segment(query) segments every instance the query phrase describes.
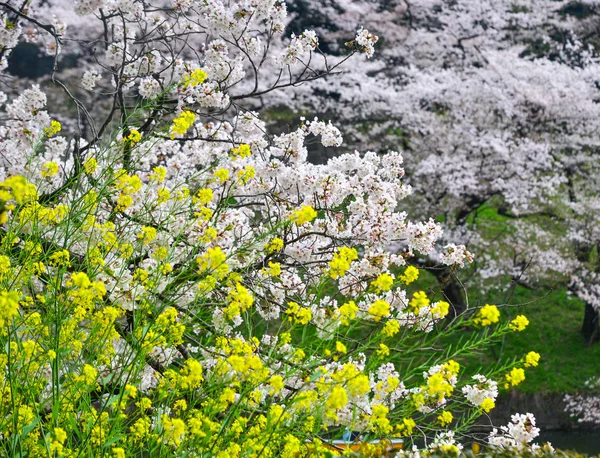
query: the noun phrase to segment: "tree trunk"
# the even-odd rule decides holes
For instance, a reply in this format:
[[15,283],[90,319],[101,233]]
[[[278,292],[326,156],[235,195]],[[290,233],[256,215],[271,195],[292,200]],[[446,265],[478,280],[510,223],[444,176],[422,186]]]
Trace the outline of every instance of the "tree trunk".
[[447,267],[442,268],[435,268],[430,270],[431,273],[435,275],[440,285],[442,293],[446,299],[451,305],[451,309],[453,316],[457,316],[463,313],[466,309],[466,304],[464,290],[453,271]]
[[590,304],[586,303],[585,308],[584,319],[582,328],[582,332],[584,336],[586,344],[589,346],[594,342],[600,340],[599,316],[598,311],[595,310]]

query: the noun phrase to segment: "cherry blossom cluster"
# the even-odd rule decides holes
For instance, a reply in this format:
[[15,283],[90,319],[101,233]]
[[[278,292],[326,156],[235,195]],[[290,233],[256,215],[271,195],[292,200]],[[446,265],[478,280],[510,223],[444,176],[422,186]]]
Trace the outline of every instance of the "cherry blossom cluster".
[[[376,57],[349,68],[337,82],[318,80],[266,98],[269,106],[294,105],[300,111],[312,106],[318,112],[338,114],[348,147],[383,151],[390,145],[400,145],[411,158],[406,180],[416,191],[407,212],[420,218],[438,214],[445,227],[442,244],[468,245],[478,260],[474,287],[494,288],[500,279],[519,278],[522,284],[532,288],[561,284],[594,309],[599,310],[597,267],[594,251],[598,243],[598,163],[596,159],[598,119],[598,51],[591,37],[598,21],[597,8],[586,3],[581,7],[585,14],[577,15],[572,1],[537,0],[522,9],[509,2],[460,0],[456,2],[429,1],[389,3],[382,2],[362,3],[337,0],[326,3],[310,2],[298,10],[306,16],[314,12],[335,18],[336,31],[321,40],[322,48],[338,53],[340,37],[359,21],[386,38]],[[485,216],[486,211],[500,214],[494,222]],[[488,237],[486,233],[503,234],[499,237]]]

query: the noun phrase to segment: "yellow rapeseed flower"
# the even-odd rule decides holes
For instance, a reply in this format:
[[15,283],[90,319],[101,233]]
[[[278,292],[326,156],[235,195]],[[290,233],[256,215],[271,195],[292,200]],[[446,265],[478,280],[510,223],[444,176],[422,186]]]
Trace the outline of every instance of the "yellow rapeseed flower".
[[437,418],[441,426],[446,426],[453,422],[453,416],[451,412],[447,411],[443,411]]
[[294,302],[289,302],[288,307],[285,313],[288,315],[288,320],[294,323],[305,325],[309,323],[312,317],[312,313],[310,309],[300,306]]
[[419,270],[413,266],[408,266],[403,274],[399,277],[401,281],[405,283],[407,285],[413,282],[418,279],[419,274]]
[[264,250],[266,254],[270,254],[281,251],[284,245],[284,241],[280,238],[276,237],[272,239],[265,245]]
[[354,301],[350,301],[340,306],[339,311],[341,317],[341,321],[343,325],[349,325],[350,321],[356,318],[356,316],[359,310],[357,306]]
[[329,276],[334,279],[344,276],[346,272],[350,267],[352,261],[356,260],[358,256],[356,249],[347,247],[340,247],[334,254],[332,259],[329,263]]
[[220,168],[213,172],[213,176],[218,179],[220,183],[223,183],[229,179],[230,174],[229,170],[222,168]]
[[431,308],[431,313],[440,319],[444,318],[448,314],[450,305],[448,302],[442,301],[437,301],[439,302],[435,302]]
[[96,158],[91,157],[87,159],[86,160],[83,165],[84,169],[84,172],[89,175],[94,173],[98,165]]
[[511,321],[510,325],[510,329],[514,331],[518,331],[519,332],[525,330],[525,329],[529,324],[529,320],[523,315],[518,315],[516,318]]
[[389,303],[380,299],[371,304],[368,312],[373,318],[376,322],[380,321],[382,317],[388,316],[390,314],[391,308]]
[[385,323],[385,324],[382,330],[382,332],[385,336],[390,337],[391,337],[398,333],[400,329],[400,323],[396,320],[390,320]]
[[153,168],[153,173],[148,174],[148,178],[152,181],[157,183],[160,184],[164,181],[167,175],[167,171],[164,167],[160,166],[157,166]]
[[[12,318],[18,314],[19,300],[19,293],[15,291],[2,291],[0,294],[0,328],[4,328]],[[0,333],[6,332],[4,331],[0,330]]]
[[170,138],[174,139],[176,135],[184,135],[190,127],[194,124],[196,115],[192,112],[187,110],[182,112],[179,116],[173,119],[173,124],[171,127],[171,133]]
[[488,326],[495,323],[499,322],[500,313],[497,307],[493,305],[486,304],[485,306],[480,309],[473,321],[477,325],[484,326]]
[[338,410],[344,408],[348,403],[348,398],[347,393],[345,388],[341,386],[335,386],[331,392],[326,402],[327,408],[334,410]]
[[390,352],[390,350],[388,346],[382,343],[380,343],[379,346],[379,350],[376,351],[377,355],[382,358],[389,356]]
[[247,157],[251,155],[251,149],[249,145],[247,144],[241,144],[236,148],[231,149],[230,153],[234,160],[238,158],[243,158]]
[[137,239],[141,240],[143,244],[147,244],[151,242],[156,238],[157,234],[157,230],[153,227],[147,226],[143,226],[140,232],[136,235]]
[[371,285],[375,287],[378,292],[385,291],[389,291],[393,284],[394,279],[391,275],[386,273],[381,273],[377,278],[377,279],[372,282],[371,281]]
[[534,367],[538,366],[540,358],[540,354],[536,352],[532,351],[525,356],[525,367]]
[[414,314],[418,315],[421,308],[429,305],[430,301],[425,292],[423,291],[415,291],[409,303],[409,307]]
[[189,76],[187,75],[184,76],[184,89],[186,89],[191,86],[191,87],[195,87],[200,84],[201,84],[207,79],[208,75],[204,70],[200,69],[195,69],[197,70],[192,71]]
[[51,120],[50,126],[46,128],[44,128],[44,132],[45,134],[48,138],[52,137],[61,131],[62,127],[61,123],[59,121],[55,120]]
[[273,375],[275,376],[272,376],[269,382],[270,386],[273,388],[274,392],[280,392],[284,387],[284,385],[282,376],[278,375]]
[[59,170],[59,165],[55,162],[46,162],[42,167],[40,174],[43,178],[51,177],[57,174]]
[[494,407],[495,409],[495,403],[493,399],[489,398],[485,398],[482,402],[480,406],[485,412],[490,412]]
[[515,386],[519,384],[523,381],[525,380],[525,373],[523,369],[521,368],[513,368],[510,373],[505,375],[507,382],[511,384],[509,385]]
[[301,209],[296,210],[290,215],[290,220],[300,226],[309,222],[313,221],[317,216],[317,212],[310,206],[305,205],[301,207]]
[[142,137],[141,133],[136,129],[130,129],[130,133],[126,136],[124,140],[125,144],[131,146],[141,141]]

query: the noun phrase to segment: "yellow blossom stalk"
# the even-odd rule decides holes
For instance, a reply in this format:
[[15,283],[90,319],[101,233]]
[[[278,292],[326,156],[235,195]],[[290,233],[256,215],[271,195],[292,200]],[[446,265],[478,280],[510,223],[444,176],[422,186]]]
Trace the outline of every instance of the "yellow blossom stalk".
[[525,356],[525,367],[537,367],[539,363],[540,358],[541,358],[539,353],[532,351]]
[[171,134],[170,138],[173,139],[177,136],[175,135],[181,136],[185,134],[190,127],[194,124],[196,115],[192,112],[187,110],[182,112],[179,116],[173,119],[173,123],[171,127]]
[[419,270],[413,266],[408,266],[405,270],[403,274],[399,277],[401,281],[407,285],[408,285],[418,279],[419,275]]
[[521,368],[513,368],[510,373],[506,374],[505,377],[507,381],[511,386],[515,386],[519,384],[523,381],[525,380],[525,373],[523,369]]
[[40,175],[45,178],[54,176],[58,173],[59,169],[59,165],[55,162],[46,162],[42,167],[42,171],[41,169]]
[[291,216],[290,215],[290,220],[300,226],[310,222],[314,220],[317,216],[317,212],[310,206],[304,205],[299,209],[293,212]]
[[510,328],[511,330],[520,332],[524,330],[529,324],[529,320],[523,315],[519,315],[514,319],[512,320],[510,324]]
[[208,75],[203,69],[197,69],[193,71],[188,75],[184,75],[184,89],[187,89],[189,87],[195,87],[203,83],[207,79]]
[[368,310],[369,314],[372,316],[374,321],[378,322],[384,317],[389,316],[391,309],[389,303],[380,299],[371,304]]
[[46,136],[46,137],[50,138],[57,134],[57,133],[61,131],[62,127],[61,123],[59,121],[55,120],[51,120],[50,126],[46,128],[44,128],[44,132]]
[[473,321],[477,325],[484,326],[489,326],[499,321],[500,313],[497,307],[494,305],[485,304],[479,311]]

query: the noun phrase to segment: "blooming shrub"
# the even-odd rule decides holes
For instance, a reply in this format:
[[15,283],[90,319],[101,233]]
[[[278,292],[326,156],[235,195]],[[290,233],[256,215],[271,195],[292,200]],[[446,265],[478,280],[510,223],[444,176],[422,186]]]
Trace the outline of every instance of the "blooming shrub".
[[[411,190],[403,182],[402,156],[398,152],[341,154],[323,165],[308,164],[306,138],[317,136],[325,148],[342,144],[341,132],[329,122],[302,119],[293,131],[271,136],[257,114],[242,108],[243,99],[260,96],[259,68],[273,48],[282,72],[265,87],[270,91],[331,74],[342,62],[312,68],[311,59],[318,51],[318,37],[308,30],[284,46],[273,37],[284,29],[285,5],[268,0],[231,2],[176,2],[165,6],[163,16],[140,2],[78,2],[74,10],[81,15],[95,14],[104,25],[105,65],[84,73],[82,84],[89,91],[101,84],[103,70],[112,74],[112,106],[100,125],[85,119],[91,133],[68,140],[46,110],[46,95],[35,85],[6,105],[8,118],[0,129],[3,180],[0,184],[0,432],[0,447],[6,456],[215,456],[220,457],[325,455],[329,439],[353,431],[367,440],[403,437],[407,445],[424,436],[432,450],[460,451],[459,439],[481,414],[492,409],[502,383],[518,384],[539,358],[531,354],[513,362],[500,363],[479,374],[466,374],[460,359],[527,324],[501,321],[497,308],[489,305],[453,320],[446,319],[450,305],[410,286],[420,273],[406,262],[416,253],[431,252],[442,231],[435,221],[412,222],[398,207]],[[370,57],[378,38],[361,28],[349,47]],[[445,262],[460,265],[471,255],[462,247],[452,246]],[[536,434],[516,436],[508,429],[513,441],[500,444],[523,448]],[[208,40],[199,57],[188,54],[199,33]],[[58,55],[65,27],[40,28],[54,37]],[[444,343],[467,326],[473,329],[456,347]],[[23,9],[18,18],[40,27]],[[401,252],[390,252],[388,246],[401,244]]]

